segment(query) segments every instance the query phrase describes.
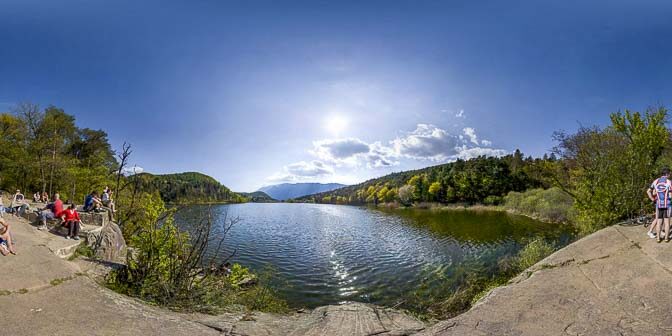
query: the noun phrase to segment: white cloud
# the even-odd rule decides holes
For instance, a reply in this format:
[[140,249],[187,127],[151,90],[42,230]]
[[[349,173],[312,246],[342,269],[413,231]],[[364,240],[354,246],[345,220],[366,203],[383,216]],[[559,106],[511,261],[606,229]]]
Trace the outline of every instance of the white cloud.
[[354,169],[364,166],[369,169],[382,168],[398,165],[402,159],[418,160],[438,162],[449,162],[461,159],[469,159],[481,156],[502,156],[508,154],[507,150],[491,148],[492,142],[484,139],[480,140],[474,128],[466,126],[455,134],[431,124],[417,124],[416,129],[386,143],[379,141],[369,143],[357,138],[324,139],[313,142],[313,148],[307,151],[317,159],[313,161],[302,161],[285,166],[282,171],[267,178],[268,182],[297,182],[311,180],[335,179],[339,176],[335,172],[335,168],[341,169]]
[[321,140],[313,142],[314,149],[310,153],[321,159],[329,162],[340,163],[348,162],[353,163],[354,158],[359,155],[368,153],[371,150],[368,144],[359,139],[353,138],[346,138],[342,139],[331,139]]
[[126,176],[129,176],[142,173],[143,171],[144,173],[144,168],[136,165],[131,167],[126,167],[122,170],[122,174]]
[[462,131],[463,134],[453,135],[445,130],[430,124],[418,124],[415,130],[390,142],[394,151],[397,156],[420,160],[427,160],[439,162],[453,161],[457,159],[467,159],[477,157],[482,155],[489,156],[499,156],[506,155],[507,151],[500,149],[484,148],[479,146],[491,146],[492,142],[488,140],[483,140],[479,142],[475,129],[470,127],[465,127]]
[[470,127],[466,127],[464,128],[463,129],[463,133],[469,138],[470,142],[471,142],[476,145],[479,145],[479,141],[474,128]]
[[302,161],[290,164],[284,167],[283,166],[283,171],[272,175],[267,178],[267,181],[272,182],[292,182],[309,180],[334,175],[334,168],[320,161],[315,160],[310,162]]
[[466,146],[463,146],[458,149],[458,153],[453,157],[456,159],[461,159],[466,160],[479,157],[479,156],[496,157],[507,155],[508,151],[501,149],[497,149],[478,147],[467,148]]
[[409,133],[404,136],[391,141],[391,145],[397,155],[415,159],[419,159],[437,161],[445,161],[451,156],[456,154],[456,148],[460,141],[459,137],[449,134],[447,131],[430,124],[418,124],[415,130]]
[[369,144],[357,138],[345,138],[343,139],[326,139],[313,142],[314,148],[308,152],[324,161],[338,165],[357,166],[365,164],[368,168],[388,167],[399,163],[394,160],[395,154],[391,148],[383,145],[379,142]]
[[459,111],[459,112],[455,114],[455,117],[460,118],[464,118],[464,110],[462,109],[460,110]]

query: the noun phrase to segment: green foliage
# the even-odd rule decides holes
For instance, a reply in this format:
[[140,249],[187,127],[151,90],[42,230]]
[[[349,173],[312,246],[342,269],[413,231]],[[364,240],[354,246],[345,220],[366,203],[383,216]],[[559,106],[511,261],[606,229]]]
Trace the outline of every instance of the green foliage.
[[156,191],[160,192],[161,197],[166,203],[177,204],[211,203],[237,203],[245,201],[246,199],[225,187],[212,177],[200,173],[192,172],[161,175],[154,175],[147,173],[138,174],[133,177],[140,186],[140,190],[144,192],[152,193]]
[[537,238],[529,243],[520,251],[515,259],[515,263],[517,267],[517,270],[522,271],[530,267],[554,252],[555,248],[552,244],[550,244],[541,238]]
[[93,258],[95,253],[94,252],[94,251],[89,245],[85,244],[80,244],[75,251],[72,256],[69,257],[68,260],[73,260],[81,256],[89,258]]
[[234,263],[231,268],[231,274],[227,277],[232,287],[238,288],[238,284],[244,279],[253,277],[252,273],[248,269],[237,263]]
[[26,197],[30,198],[30,194],[37,191],[46,191],[51,195],[60,191],[62,199],[82,200],[86,194],[95,188],[101,188],[110,182],[113,177],[112,173],[117,166],[112,149],[108,142],[107,135],[104,131],[76,127],[75,118],[61,109],[51,106],[43,110],[33,104],[23,103],[16,106],[11,114],[0,114],[0,188],[7,190],[20,189],[25,191]]
[[331,191],[299,198],[302,202],[316,200],[321,203],[336,203],[340,199],[349,204],[360,204],[399,201],[405,205],[424,202],[457,203],[477,203],[498,204],[503,196],[512,191],[523,191],[529,188],[551,186],[551,165],[555,162],[555,158],[534,159],[523,157],[519,150],[517,153],[499,158],[489,157],[480,157],[468,160],[463,160],[418,170],[396,173],[367,181],[358,185],[350,186]]
[[560,223],[574,223],[575,211],[573,207],[574,201],[570,195],[559,188],[554,187],[547,189],[531,189],[524,192],[511,192],[504,198],[505,208],[514,212],[526,215],[546,221]]
[[[107,279],[108,286],[116,291],[180,311],[195,311],[209,313],[217,313],[241,304],[249,309],[278,312],[288,309],[286,304],[277,296],[277,292],[263,281],[245,288],[239,285],[240,281],[246,277],[257,277],[239,264],[234,265],[230,277],[202,266],[207,262],[204,258],[206,249],[213,241],[210,237],[212,221],[203,222],[194,228],[193,236],[179,230],[173,221],[173,210],[167,210],[157,191],[156,192],[152,194],[140,194],[134,206],[143,211],[126,215],[123,227],[124,234],[133,251],[127,255],[126,267],[111,272]],[[215,242],[215,246],[222,245]]]
[[504,198],[500,196],[490,195],[491,196],[488,196],[483,200],[483,204],[488,205],[493,205],[493,206],[502,204],[504,200]]
[[612,125],[604,129],[594,128],[581,128],[576,134],[568,135],[560,133],[555,136],[559,143],[556,151],[560,157],[561,168],[558,180],[560,186],[574,196],[577,212],[577,221],[583,233],[589,233],[624,218],[631,218],[638,215],[648,207],[648,202],[645,196],[645,188],[656,176],[664,159],[665,150],[670,145],[670,132],[666,125],[668,114],[665,108],[647,110],[644,114],[628,111],[611,114]]

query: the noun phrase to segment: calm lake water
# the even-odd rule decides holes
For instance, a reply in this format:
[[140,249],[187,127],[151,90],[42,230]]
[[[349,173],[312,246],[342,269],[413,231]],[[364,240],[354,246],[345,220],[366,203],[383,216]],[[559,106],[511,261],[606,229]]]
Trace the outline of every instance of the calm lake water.
[[[486,273],[495,272],[497,262],[506,256],[514,254],[529,240],[540,236],[563,246],[572,240],[573,233],[565,226],[544,223],[520,216],[511,215],[504,212],[455,210],[447,211],[413,210],[380,210],[361,207],[312,204],[247,204],[212,206],[213,217],[221,223],[226,212],[230,216],[239,216],[242,221],[227,234],[227,251],[237,250],[233,260],[256,271],[262,271],[266,265],[274,266],[281,294],[295,307],[312,307],[349,301],[367,302],[384,305],[394,305],[411,293],[422,283],[431,285],[433,279],[452,279],[470,272]],[[194,206],[183,210],[176,218],[179,225],[185,227],[208,211],[206,206]]]

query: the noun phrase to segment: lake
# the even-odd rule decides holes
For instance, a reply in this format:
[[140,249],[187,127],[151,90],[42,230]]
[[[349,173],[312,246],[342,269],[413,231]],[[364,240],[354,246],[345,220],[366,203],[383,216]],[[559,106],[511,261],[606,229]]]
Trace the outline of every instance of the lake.
[[[216,222],[220,225],[227,212],[229,217],[240,217],[241,221],[226,235],[226,251],[236,251],[233,261],[260,272],[268,265],[273,265],[281,294],[294,307],[313,307],[350,301],[366,302],[390,306],[399,303],[421,285],[431,286],[438,279],[450,281],[470,272],[488,274],[496,271],[497,263],[505,257],[515,254],[530,239],[542,237],[561,246],[568,244],[575,236],[568,226],[544,223],[529,218],[496,211],[445,210],[439,211],[414,209],[384,210],[362,207],[315,204],[265,203],[230,204],[211,207]],[[208,206],[191,206],[176,215],[176,222],[184,228],[207,213]]]

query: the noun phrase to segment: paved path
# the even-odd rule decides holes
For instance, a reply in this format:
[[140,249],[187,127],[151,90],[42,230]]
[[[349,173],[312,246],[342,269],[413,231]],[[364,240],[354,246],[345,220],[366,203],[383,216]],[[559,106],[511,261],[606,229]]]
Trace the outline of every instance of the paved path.
[[204,325],[184,319],[180,315],[144,305],[136,300],[125,297],[100,286],[88,277],[79,265],[56,256],[55,251],[74,242],[51,233],[38,231],[24,219],[6,216],[12,226],[14,236],[17,241],[17,256],[0,257],[0,315],[3,321],[0,325],[0,335],[116,335],[220,335],[221,333]]

